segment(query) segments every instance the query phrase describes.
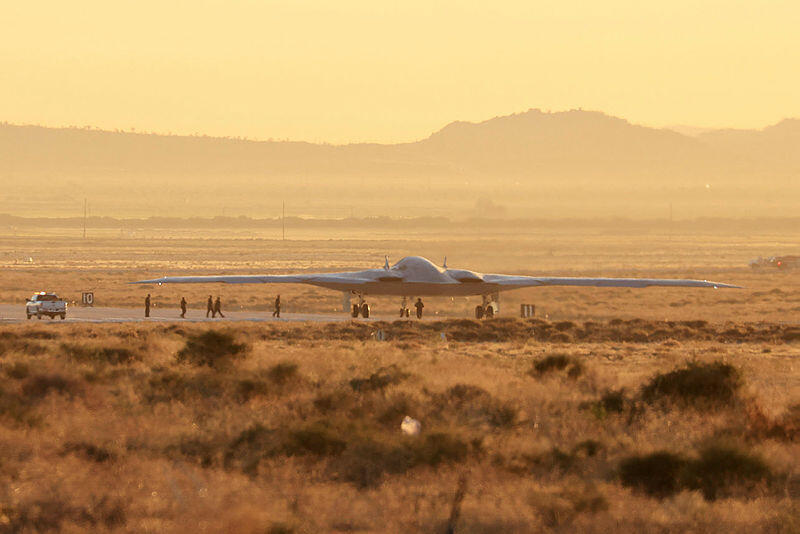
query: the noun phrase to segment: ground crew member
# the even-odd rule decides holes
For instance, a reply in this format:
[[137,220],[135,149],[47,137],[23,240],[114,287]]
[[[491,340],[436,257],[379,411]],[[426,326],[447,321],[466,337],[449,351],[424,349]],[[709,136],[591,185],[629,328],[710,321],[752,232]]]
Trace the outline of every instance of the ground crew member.
[[214,315],[218,314],[219,316],[223,318],[225,317],[222,312],[221,309],[221,300],[219,295],[214,303],[214,307],[213,309]]
[[181,312],[180,318],[185,318],[185,316],[187,309],[187,303],[185,297],[183,297],[182,296],[180,304]]
[[272,316],[275,317],[280,318],[281,303],[280,296],[281,295],[277,295],[277,296],[274,303],[274,310]]
[[423,311],[424,305],[422,302],[421,298],[418,298],[417,302],[415,304],[416,311],[416,315],[418,319],[421,319],[423,315]]
[[207,302],[207,312],[206,317],[208,318],[210,313],[213,319],[214,316],[215,317],[213,300],[211,295],[209,295]]
[[148,293],[145,299],[145,317],[148,318],[150,317],[151,299],[150,293],[149,295]]

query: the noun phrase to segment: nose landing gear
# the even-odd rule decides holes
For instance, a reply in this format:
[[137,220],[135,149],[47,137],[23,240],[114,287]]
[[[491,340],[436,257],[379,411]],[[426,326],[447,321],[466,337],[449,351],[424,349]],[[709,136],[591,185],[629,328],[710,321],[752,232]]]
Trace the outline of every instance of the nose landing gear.
[[351,316],[354,318],[358,318],[360,314],[364,318],[369,318],[370,314],[370,309],[369,304],[364,301],[363,296],[359,294],[358,296],[359,300],[357,304],[353,304],[352,307]]
[[488,319],[492,319],[499,310],[498,299],[498,295],[486,296],[488,295],[482,295],[482,305],[475,306],[475,318],[479,320],[484,318]]

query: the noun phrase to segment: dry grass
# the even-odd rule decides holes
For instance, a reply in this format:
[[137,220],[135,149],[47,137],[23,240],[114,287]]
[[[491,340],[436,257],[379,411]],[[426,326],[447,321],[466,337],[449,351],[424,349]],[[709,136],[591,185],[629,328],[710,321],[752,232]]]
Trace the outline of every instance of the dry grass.
[[[800,279],[794,272],[752,271],[746,263],[757,256],[796,253],[797,233],[770,234],[755,228],[747,233],[669,234],[621,223],[589,234],[584,228],[495,230],[454,232],[445,236],[438,232],[419,230],[410,235],[404,228],[379,234],[365,229],[347,236],[322,228],[280,241],[264,235],[220,229],[203,231],[149,230],[130,236],[90,233],[90,239],[81,240],[73,230],[28,230],[35,235],[0,236],[0,266],[5,274],[0,282],[0,299],[21,306],[34,290],[53,290],[78,303],[83,290],[94,290],[97,306],[142,307],[145,294],[151,293],[156,314],[168,309],[177,316],[181,295],[189,301],[189,316],[203,315],[208,294],[221,295],[225,311],[271,312],[275,292],[282,294],[283,312],[341,312],[341,296],[337,293],[307,286],[195,285],[133,286],[127,282],[171,274],[238,274],[334,271],[381,267],[385,253],[394,261],[406,255],[423,255],[438,263],[447,255],[452,266],[480,271],[555,276],[631,276],[712,279],[740,284],[747,289],[736,291],[706,291],[675,288],[630,289],[541,287],[504,293],[501,299],[501,316],[517,316],[520,303],[536,303],[537,316],[556,322],[607,321],[616,318],[683,322],[712,317],[715,322],[795,322],[800,310]],[[471,317],[479,298],[426,298],[426,317]],[[398,298],[370,298],[374,316],[395,317],[399,306]],[[565,325],[566,330],[549,333],[553,341],[571,342],[575,330]],[[665,335],[644,326],[627,333],[634,340],[644,332],[657,337]],[[731,340],[749,334],[731,330]],[[800,328],[783,334],[800,338]],[[689,323],[686,328],[702,328]]]
[[[446,322],[308,325],[239,324],[212,331],[203,325],[19,325],[0,328],[0,532],[78,531],[379,532],[439,531],[447,526],[459,488],[465,488],[455,524],[455,532],[644,532],[792,532],[800,525],[797,424],[800,384],[795,368],[800,346],[779,336],[783,325],[624,321],[563,324],[513,320],[478,323],[460,320]],[[403,436],[398,427],[407,414],[423,422],[419,437]],[[378,326],[391,334],[388,342],[373,341],[369,333]],[[752,332],[757,342],[729,338],[731,329]],[[548,342],[550,331],[570,334],[572,342]],[[619,341],[631,329],[643,334],[640,342]],[[712,391],[698,400],[686,391]],[[582,373],[570,377],[569,369],[578,364]],[[691,370],[703,370],[699,383]]]

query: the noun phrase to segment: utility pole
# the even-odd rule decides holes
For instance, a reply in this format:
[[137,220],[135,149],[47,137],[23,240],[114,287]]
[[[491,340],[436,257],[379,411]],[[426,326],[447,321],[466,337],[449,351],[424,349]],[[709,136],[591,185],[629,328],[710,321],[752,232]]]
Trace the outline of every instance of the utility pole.
[[282,240],[285,241],[285,201],[283,201],[282,204]]
[[86,197],[84,200],[84,206],[83,227],[83,239],[86,239],[86,230],[87,214],[87,210],[88,200]]

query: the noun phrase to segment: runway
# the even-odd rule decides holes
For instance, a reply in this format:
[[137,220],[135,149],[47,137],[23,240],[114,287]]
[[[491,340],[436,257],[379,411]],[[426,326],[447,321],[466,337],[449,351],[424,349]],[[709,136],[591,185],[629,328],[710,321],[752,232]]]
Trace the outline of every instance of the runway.
[[[282,313],[280,318],[273,318],[271,312],[241,311],[223,311],[225,318],[206,318],[204,310],[188,310],[186,318],[180,318],[178,310],[153,308],[149,318],[145,318],[143,309],[104,307],[69,307],[66,320],[43,318],[39,320],[35,317],[26,320],[25,306],[14,304],[0,304],[0,324],[33,323],[115,323],[138,322],[207,322],[212,323],[225,322],[339,322],[353,320],[350,316],[343,312],[336,314]],[[358,318],[359,321],[387,320],[387,317],[372,317],[368,319]]]

